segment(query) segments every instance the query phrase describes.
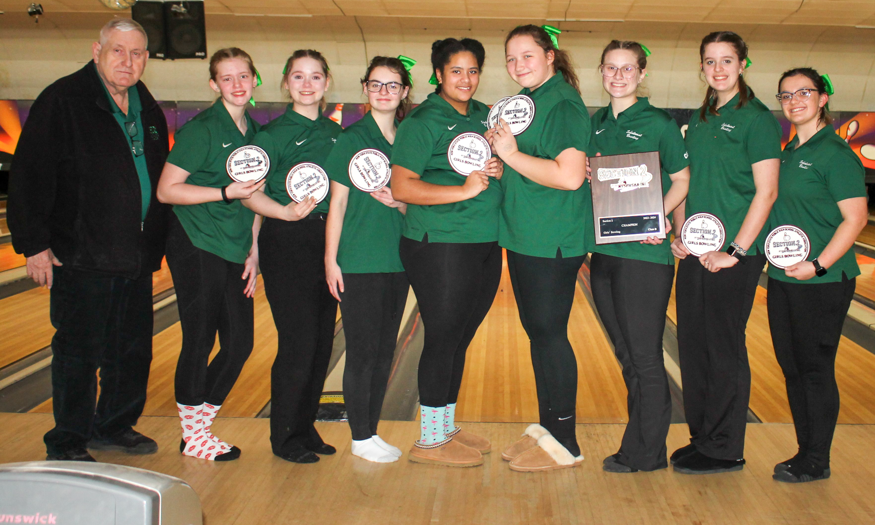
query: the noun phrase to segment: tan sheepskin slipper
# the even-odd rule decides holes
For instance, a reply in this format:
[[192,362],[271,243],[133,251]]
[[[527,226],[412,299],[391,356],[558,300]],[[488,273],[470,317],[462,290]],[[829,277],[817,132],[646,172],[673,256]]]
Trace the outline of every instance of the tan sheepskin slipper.
[[502,454],[502,459],[506,461],[510,461],[526,451],[537,447],[539,438],[550,433],[547,429],[538,424],[532,424],[524,431],[522,439],[515,442],[506,448]]
[[490,453],[491,449],[491,443],[487,439],[464,430],[460,427],[457,426],[453,432],[447,434],[447,438],[452,436],[453,440],[477,451],[484,455]]
[[424,445],[417,441],[410,450],[408,456],[409,461],[418,463],[439,465],[453,467],[469,467],[478,466],[483,464],[483,456],[476,450],[457,442],[453,438],[449,438],[433,445]]
[[582,463],[585,458],[581,455],[576,458],[549,433],[538,439],[537,446],[521,454],[510,462],[511,470],[522,472],[539,472],[574,467]]

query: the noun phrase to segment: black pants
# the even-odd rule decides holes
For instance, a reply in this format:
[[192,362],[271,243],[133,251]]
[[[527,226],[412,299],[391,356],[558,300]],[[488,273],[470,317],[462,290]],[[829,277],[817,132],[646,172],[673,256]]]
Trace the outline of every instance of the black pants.
[[343,273],[345,291],[341,293],[340,305],[346,342],[346,360],[343,379],[344,400],[353,440],[364,440],[376,435],[381,411],[393,360],[400,325],[410,285],[404,272],[391,273],[369,273],[363,274]]
[[663,357],[662,340],[665,324],[665,316],[674,276],[674,266],[593,253],[591,260],[591,281],[593,298],[601,320],[614,346],[615,353],[622,367],[624,380],[628,391],[627,404],[629,419],[619,451],[622,464],[641,470],[653,470],[667,467],[667,451],[665,443],[671,420],[671,398]]
[[577,274],[586,256],[548,258],[528,256],[507,250],[509,273],[518,307],[521,322],[530,340],[532,361],[537,390],[541,425],[547,429],[575,456],[580,454],[575,435],[577,383],[578,378],[576,357],[568,339],[567,327],[575,293]]
[[823,468],[830,466],[830,448],[839,413],[840,403],[839,392],[835,377],[835,361],[844,321],[855,290],[855,279],[840,282],[816,284],[788,283],[770,279],[768,286],[768,309],[770,330],[777,359],[785,376],[788,398],[794,422],[799,448],[810,461]]
[[420,243],[402,236],[400,247],[400,255],[418,302],[425,330],[425,341],[419,364],[418,383],[421,404],[430,407],[440,407],[457,402],[463,374],[467,349],[477,330],[493,303],[501,276],[501,249],[496,242],[482,243],[429,243],[426,236]]
[[[51,365],[55,427],[43,437],[49,454],[58,454],[77,448],[84,448],[94,432],[103,436],[110,436],[135,425],[145,406],[152,353],[152,333],[153,321],[151,296],[152,288],[151,273],[146,273],[136,280],[89,273],[62,266],[53,268],[54,283],[50,293],[50,318],[56,332],[52,340],[53,361]],[[98,367],[100,371],[100,396],[95,408]]]
[[271,441],[273,452],[279,455],[299,451],[304,446],[319,446],[322,441],[315,429],[314,424],[332,350],[337,308],[337,301],[332,297],[326,284],[324,266],[325,222],[318,219],[306,219],[295,222],[266,219],[259,235],[260,265],[265,285],[265,291],[278,333],[278,350],[271,372]]
[[679,262],[676,286],[679,355],[682,381],[685,415],[691,434],[691,441],[699,452],[714,459],[734,460],[743,459],[745,430],[750,393],[751,378],[745,339],[746,326],[753,304],[758,281],[765,263],[765,255],[745,256],[746,262],[712,273],[705,269],[696,257],[689,256]]
[[[171,221],[167,244],[167,261],[173,277],[182,331],[182,344],[175,375],[175,396],[178,403],[195,406],[205,403],[221,406],[235,383],[253,348],[253,300],[243,294],[248,280],[241,279],[245,265],[231,262],[194,246],[175,215],[171,213]],[[218,332],[220,348],[215,357],[208,361]]]

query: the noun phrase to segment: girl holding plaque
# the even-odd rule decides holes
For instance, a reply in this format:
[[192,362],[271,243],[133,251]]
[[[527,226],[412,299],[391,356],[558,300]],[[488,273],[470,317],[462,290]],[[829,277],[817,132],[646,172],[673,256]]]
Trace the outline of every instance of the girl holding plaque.
[[533,105],[533,114],[524,131],[515,137],[508,119],[516,118],[504,109],[497,125],[486,134],[507,167],[501,182],[505,195],[501,211],[499,242],[507,251],[508,266],[522,324],[529,338],[539,403],[540,425],[530,425],[522,439],[505,450],[503,456],[515,471],[537,471],[573,467],[583,460],[576,438],[577,361],[567,335],[567,327],[576,286],[577,273],[583,264],[587,249],[584,218],[591,213],[591,204],[584,186],[587,148],[590,138],[590,118],[579,93],[578,80],[568,55],[544,28],[526,24],[509,32],[505,42],[507,72],[523,89],[516,97],[524,97]]
[[[176,134],[176,141],[163,170],[157,190],[159,201],[174,204],[167,244],[167,261],[173,277],[183,336],[175,377],[175,394],[182,427],[181,451],[184,455],[208,460],[225,461],[239,458],[240,450],[211,434],[212,421],[235,383],[253,347],[253,305],[259,257],[257,241],[261,219],[241,204],[264,185],[259,181],[233,182],[225,168],[230,153],[250,143],[260,126],[245,111],[257,82],[257,73],[250,56],[239,48],[224,48],[210,58],[210,86],[221,98],[183,126]],[[220,349],[213,361],[208,362],[218,332]]]
[[774,480],[796,483],[827,479],[830,475],[830,450],[840,405],[835,375],[835,360],[844,321],[855,290],[855,278],[860,272],[852,247],[868,220],[864,167],[859,158],[833,128],[827,106],[833,88],[826,77],[809,68],[787,70],[781,77],[777,96],[785,116],[795,127],[796,134],[783,151],[778,196],[771,213],[771,227],[791,225],[803,231],[809,242],[810,251],[806,259],[781,269],[769,265],[768,306],[770,330],[777,359],[785,375],[788,398],[796,429],[798,452],[794,457],[775,465]]
[[[274,454],[288,461],[299,463],[312,463],[319,460],[318,454],[334,454],[335,448],[325,443],[313,427],[332,350],[337,306],[325,283],[325,222],[328,210],[327,190],[328,182],[324,167],[341,129],[340,125],[323,116],[325,92],[330,85],[329,68],[323,56],[315,50],[297,50],[286,60],[281,88],[289,93],[291,101],[283,115],[273,120],[255,136],[253,143],[265,150],[270,158],[270,170],[264,190],[253,195],[246,205],[266,217],[262,232],[261,270],[264,277],[265,290],[278,332],[278,349],[271,373],[271,443]],[[294,178],[302,172],[307,174],[305,179]]]
[[394,200],[391,189],[386,184],[390,175],[389,159],[396,136],[396,119],[402,119],[411,106],[407,95],[412,85],[409,72],[399,58],[374,57],[361,81],[371,109],[362,119],[344,130],[325,165],[330,178],[332,196],[326,230],[325,271],[330,292],[340,303],[346,339],[346,360],[343,382],[344,399],[353,440],[351,450],[354,456],[378,463],[395,462],[402,455],[399,449],[383,441],[376,433],[409,287],[398,249],[407,205]]
[[415,442],[408,456],[411,461],[461,467],[480,465],[491,448],[489,441],[455,426],[454,414],[464,369],[467,348],[494,301],[501,275],[501,250],[498,245],[498,216],[502,195],[500,188],[489,180],[502,174],[501,162],[491,157],[491,149],[481,134],[486,131],[488,107],[473,98],[479,83],[486,51],[477,40],[448,38],[433,43],[431,59],[436,90],[400,124],[392,152],[392,190],[395,199],[409,203],[400,245],[400,256],[418,301],[425,329],[425,341],[419,365],[418,378],[421,409],[421,439]]
[[[766,232],[763,228],[777,194],[781,131],[778,121],[745,83],[744,74],[748,59],[748,47],[738,34],[724,31],[712,33],[703,38],[700,47],[701,69],[708,87],[703,106],[691,116],[685,140],[690,157],[691,175],[687,200],[675,210],[675,241],[671,244],[674,255],[680,259],[676,285],[678,341],[685,412],[691,435],[691,443],[675,451],[670,458],[676,472],[694,474],[706,474],[741,470],[744,464],[743,453],[750,387],[750,371],[745,343],[745,332],[765,258],[762,247]],[[715,234],[717,247],[696,257],[684,244],[684,219],[693,216],[706,216],[724,232],[723,239]]]
[[[629,420],[618,452],[604,460],[603,470],[623,473],[662,469],[668,466],[665,442],[671,419],[671,398],[663,358],[662,338],[674,274],[674,259],[669,244],[654,236],[644,241],[594,245],[591,260],[591,281],[593,298],[602,322],[612,341],[627,387]],[[658,151],[661,170],[664,209],[667,217],[684,199],[689,185],[689,163],[683,137],[677,124],[667,112],[651,106],[647,98],[637,96],[638,88],[646,73],[648,50],[636,42],[614,40],[603,50],[600,68],[604,89],[610,96],[610,105],[597,111],[593,117],[590,153],[596,155],[614,155]]]

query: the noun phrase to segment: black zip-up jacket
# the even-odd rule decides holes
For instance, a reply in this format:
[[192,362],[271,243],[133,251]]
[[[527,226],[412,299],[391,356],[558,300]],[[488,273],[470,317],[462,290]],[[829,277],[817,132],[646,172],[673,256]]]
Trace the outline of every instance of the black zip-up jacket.
[[124,131],[112,114],[111,106],[93,61],[80,70],[55,82],[44,90],[32,105],[13,157],[9,188],[7,219],[15,251],[29,257],[50,248],[65,267],[135,279],[143,273],[159,270],[164,253],[169,206],[159,203],[156,194],[159,178],[169,151],[167,124],[162,110],[142,82],[136,84],[142,107],[143,143],[151,185],[151,199],[146,219],[142,221],[141,189],[135,165]]

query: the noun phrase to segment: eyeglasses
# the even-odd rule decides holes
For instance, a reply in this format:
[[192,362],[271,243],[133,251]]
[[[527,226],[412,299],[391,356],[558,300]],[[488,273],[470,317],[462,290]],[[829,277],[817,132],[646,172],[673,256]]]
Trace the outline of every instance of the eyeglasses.
[[782,104],[789,104],[792,100],[795,97],[802,101],[808,100],[811,96],[812,92],[816,92],[819,90],[812,88],[802,88],[792,92],[782,92],[775,95],[777,100]]
[[604,77],[615,77],[618,71],[622,72],[623,78],[632,78],[640,68],[636,66],[630,65],[619,67],[607,64],[604,64],[599,67],[599,70]]
[[370,80],[365,82],[368,91],[376,93],[381,91],[384,85],[386,88],[388,93],[393,94],[399,94],[403,87],[402,83],[394,82],[395,81],[386,83],[374,80]]
[[133,155],[138,157],[144,154],[144,150],[142,141],[132,139],[138,135],[138,127],[136,121],[130,121],[125,123],[125,128],[129,136],[132,140],[131,143],[131,147]]

